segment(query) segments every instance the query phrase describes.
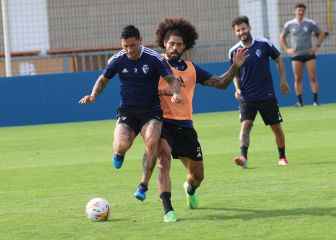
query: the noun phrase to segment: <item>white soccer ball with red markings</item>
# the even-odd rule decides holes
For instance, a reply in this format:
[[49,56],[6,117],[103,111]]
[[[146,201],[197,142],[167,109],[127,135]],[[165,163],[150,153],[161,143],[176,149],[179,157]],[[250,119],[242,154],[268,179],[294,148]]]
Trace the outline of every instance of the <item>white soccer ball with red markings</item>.
[[108,220],[110,213],[110,206],[107,200],[106,200],[102,198],[93,198],[87,203],[86,208],[86,214],[89,219],[93,221],[104,221]]

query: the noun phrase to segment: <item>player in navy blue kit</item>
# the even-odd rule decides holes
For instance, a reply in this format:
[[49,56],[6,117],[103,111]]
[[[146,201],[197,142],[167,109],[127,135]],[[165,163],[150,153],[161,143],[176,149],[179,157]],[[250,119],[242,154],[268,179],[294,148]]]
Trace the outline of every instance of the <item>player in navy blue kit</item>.
[[[97,96],[103,91],[109,80],[117,74],[119,75],[121,87],[121,103],[118,109],[118,118],[114,134],[113,151],[113,157],[112,161],[115,168],[118,169],[122,166],[125,154],[132,144],[136,136],[140,133],[144,141],[145,146],[144,171],[144,176],[150,177],[154,167],[161,130],[162,114],[158,92],[158,84],[161,75],[166,82],[168,82],[173,92],[171,99],[172,102],[177,103],[181,101],[179,86],[178,82],[173,75],[169,67],[162,57],[156,52],[141,45],[141,39],[139,31],[136,27],[129,25],[124,28],[121,34],[121,45],[123,50],[112,56],[103,72],[96,82],[90,95],[84,96],[79,102],[82,104],[87,104],[95,102]],[[147,179],[142,180],[147,182]]]
[[259,112],[265,124],[270,126],[275,136],[276,143],[278,147],[279,157],[278,164],[283,166],[288,164],[285,152],[285,137],[280,123],[283,121],[279,110],[274,90],[272,78],[270,70],[270,57],[274,60],[278,68],[280,76],[280,89],[283,94],[287,94],[289,89],[286,77],[284,65],[279,51],[268,39],[262,38],[252,38],[250,31],[249,19],[245,16],[241,16],[234,19],[232,23],[232,27],[235,34],[240,41],[229,50],[229,56],[231,60],[235,51],[240,48],[248,48],[248,57],[245,62],[241,67],[234,81],[236,90],[235,97],[240,101],[240,118],[241,122],[240,139],[240,155],[234,159],[237,165],[247,168],[247,155],[250,142],[250,134],[257,112]]

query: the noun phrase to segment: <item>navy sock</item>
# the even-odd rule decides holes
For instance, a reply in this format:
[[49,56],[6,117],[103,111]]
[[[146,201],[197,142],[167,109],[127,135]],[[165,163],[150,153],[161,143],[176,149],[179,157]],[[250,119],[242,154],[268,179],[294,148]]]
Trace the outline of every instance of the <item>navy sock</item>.
[[148,185],[144,183],[140,183],[138,186],[139,189],[144,192],[148,191]]
[[247,159],[248,150],[248,146],[242,146],[240,147],[241,153],[241,155],[245,157]]
[[318,103],[318,93],[313,93],[313,101],[316,103]]
[[113,154],[113,159],[120,161],[123,161],[124,159],[124,155],[117,154]]
[[278,147],[279,157],[280,158],[286,158],[285,151],[285,147],[282,148]]
[[188,183],[187,193],[190,195],[194,195],[197,188],[198,187],[193,186],[192,184]]
[[163,192],[160,194],[160,198],[161,198],[164,210],[164,214],[168,213],[169,211],[173,211],[173,209],[171,201],[171,192]]
[[300,95],[297,95],[298,101],[301,105],[303,105],[303,101],[302,94],[298,94]]

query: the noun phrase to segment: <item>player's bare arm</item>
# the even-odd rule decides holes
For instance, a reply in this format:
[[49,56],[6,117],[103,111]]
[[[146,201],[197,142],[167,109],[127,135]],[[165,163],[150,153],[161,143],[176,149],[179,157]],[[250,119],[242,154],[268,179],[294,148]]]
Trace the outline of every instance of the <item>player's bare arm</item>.
[[87,95],[80,99],[79,103],[82,104],[87,104],[94,103],[96,98],[104,89],[108,83],[109,79],[101,75],[97,80],[94,86],[90,95]]
[[283,31],[280,35],[280,45],[283,50],[289,55],[291,55],[291,56],[295,54],[295,50],[293,48],[289,48],[288,44],[287,43],[286,37],[284,32]]
[[238,101],[239,100],[241,96],[240,81],[238,74],[237,73],[233,80],[235,88],[235,97]]
[[275,61],[277,65],[280,77],[280,87],[281,91],[283,94],[287,94],[289,92],[289,88],[286,75],[284,62],[283,61],[281,57],[279,55],[279,57],[275,59]]
[[180,94],[180,84],[178,80],[172,75],[168,75],[164,77],[164,80],[168,82],[172,91],[172,96],[171,101],[174,103],[178,103],[182,102],[182,96]]
[[211,78],[204,82],[205,85],[210,86],[211,86],[222,89],[226,89],[228,85],[229,85],[237,74],[241,65],[244,63],[248,55],[247,53],[247,49],[245,49],[241,48],[236,51],[233,56],[233,63],[230,67],[229,70],[220,76],[212,76]]
[[318,52],[325,38],[326,37],[325,32],[322,31],[318,34],[316,34],[317,39],[315,47],[312,49],[312,53],[315,54]]

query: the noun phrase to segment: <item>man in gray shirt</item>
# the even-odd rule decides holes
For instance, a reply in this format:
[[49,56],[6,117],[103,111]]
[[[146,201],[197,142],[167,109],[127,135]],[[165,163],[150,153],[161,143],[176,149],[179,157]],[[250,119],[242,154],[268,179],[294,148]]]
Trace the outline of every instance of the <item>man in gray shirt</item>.
[[[302,82],[304,63],[306,66],[310,82],[311,89],[313,94],[313,105],[317,106],[319,104],[318,97],[319,85],[316,76],[316,55],[325,37],[325,33],[320,29],[316,22],[310,19],[304,18],[306,7],[304,4],[300,3],[295,5],[295,18],[285,23],[284,28],[280,36],[280,44],[286,53],[291,56],[295,82],[294,87],[298,99],[297,106],[302,107],[303,103],[302,93],[303,87]],[[318,38],[314,47],[312,43],[312,39],[313,34]],[[287,36],[289,41],[287,43]]]

